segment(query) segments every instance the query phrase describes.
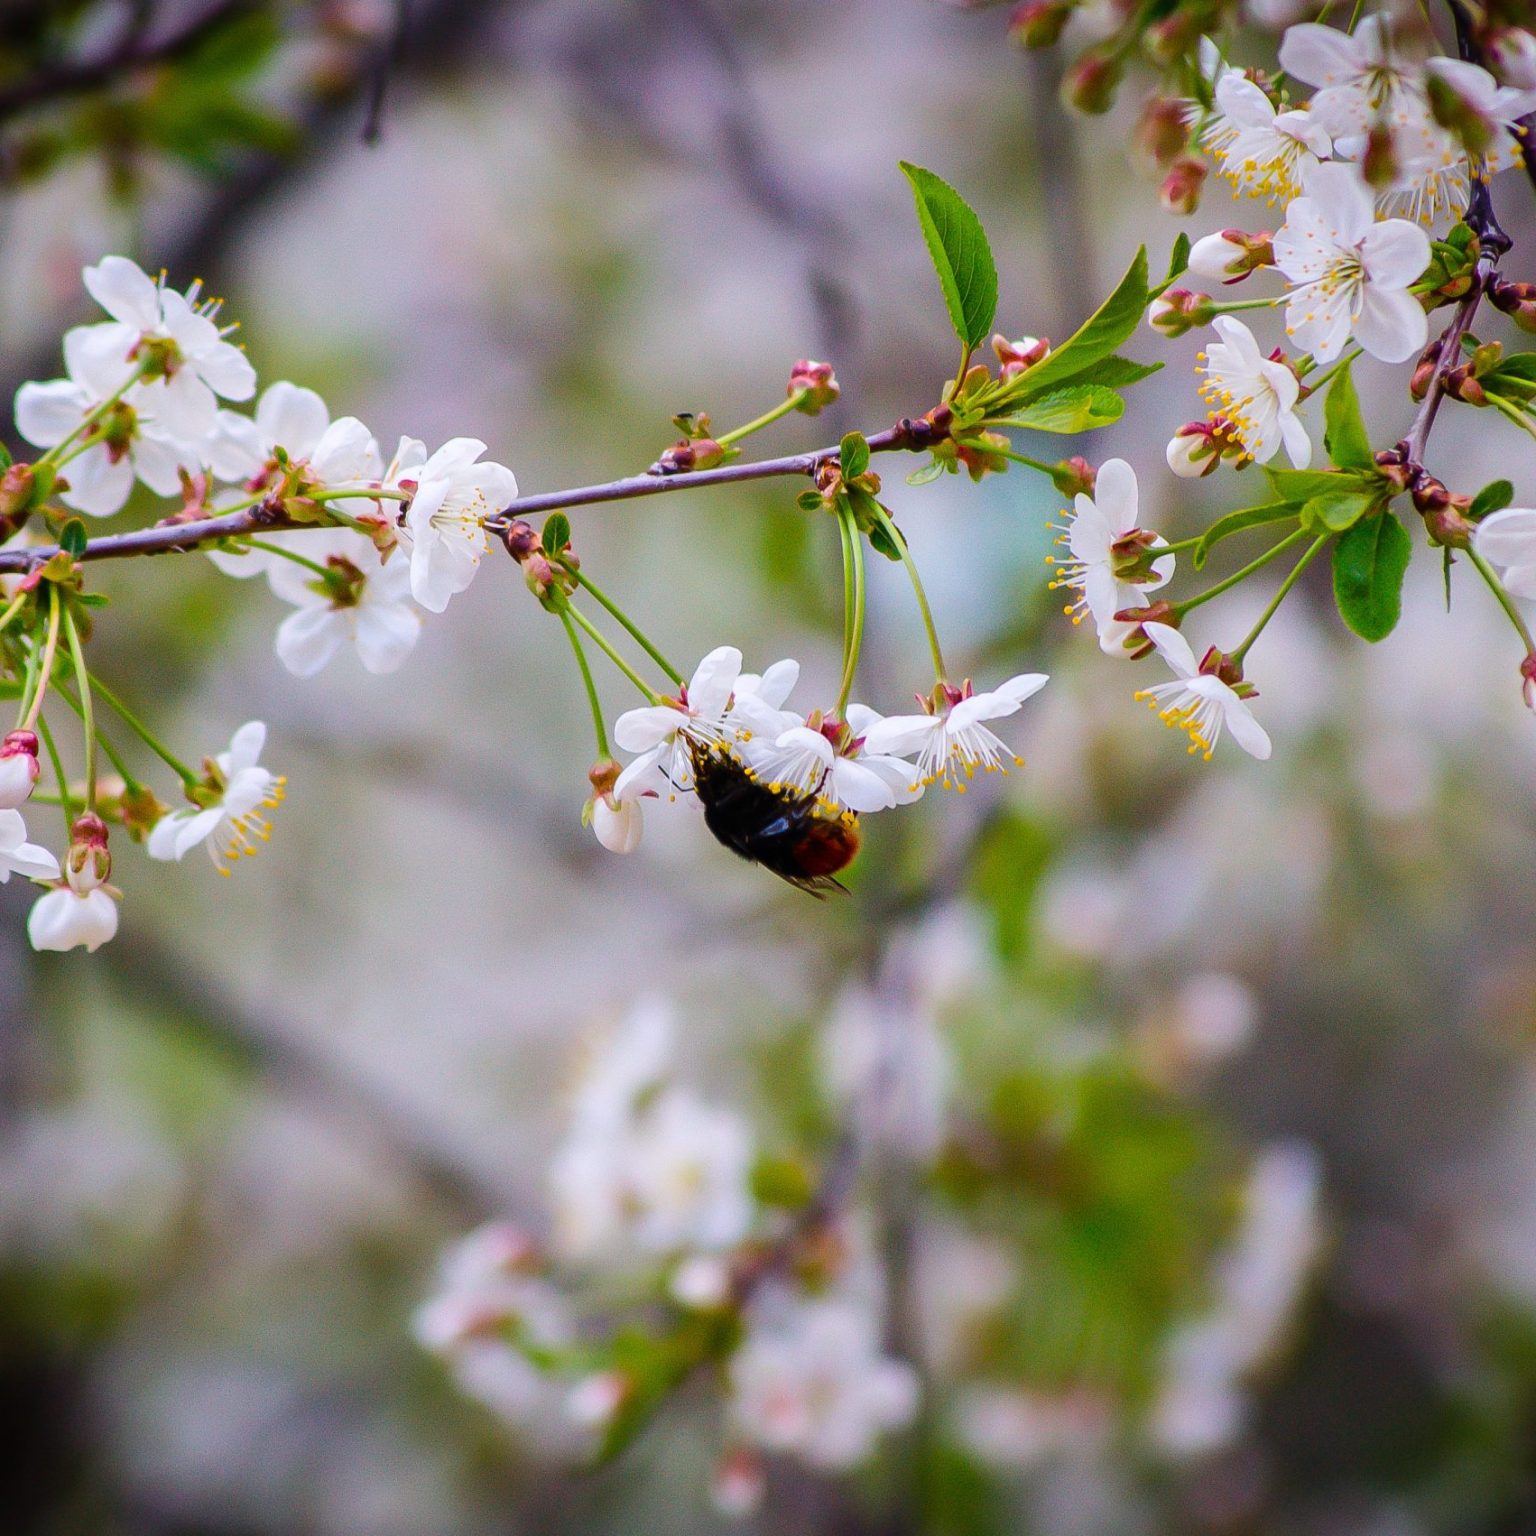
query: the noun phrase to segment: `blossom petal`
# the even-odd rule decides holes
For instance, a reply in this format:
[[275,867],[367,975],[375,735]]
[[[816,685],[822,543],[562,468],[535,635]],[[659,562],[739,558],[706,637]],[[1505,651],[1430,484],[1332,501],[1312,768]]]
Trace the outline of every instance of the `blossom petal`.
[[60,492],[61,499],[70,507],[91,516],[111,516],[121,509],[131,492],[134,478],[132,461],[126,456],[114,462],[104,444],[96,444],[70,461],[65,472],[68,488]]
[[110,254],[96,265],[83,269],[82,280],[87,292],[113,319],[143,331],[157,330],[161,322],[161,293],[156,284],[131,259]]
[[1512,507],[1491,514],[1479,523],[1474,538],[1476,548],[1483,557],[1498,565],[1536,564],[1536,510]]
[[1182,678],[1191,679],[1199,675],[1198,665],[1188,642],[1176,628],[1157,622],[1148,622],[1143,625],[1143,631],[1173,671]]
[[723,715],[740,673],[743,660],[741,650],[731,646],[721,646],[710,652],[701,660],[689,682],[687,700],[690,709],[702,718],[714,719]]
[[656,747],[668,739],[687,722],[687,717],[681,710],[669,705],[654,705],[635,708],[620,715],[614,724],[613,737],[615,744],[626,752],[644,752]]
[[327,604],[318,602],[311,606],[301,607],[287,617],[278,628],[275,639],[275,650],[278,658],[293,675],[303,678],[313,677],[329,662],[345,639],[346,623],[342,615]]
[[1366,232],[1359,245],[1360,256],[1371,285],[1389,289],[1407,288],[1423,274],[1431,258],[1430,240],[1423,228],[1404,219],[1389,219],[1377,223]]
[[1428,325],[1427,316],[1415,297],[1406,291],[1384,292],[1371,284],[1363,290],[1360,312],[1355,323],[1355,337],[1365,350],[1382,361],[1390,363],[1402,362],[1422,350],[1427,339]]
[[366,670],[375,675],[391,673],[399,668],[413,649],[421,633],[422,621],[420,615],[405,605],[398,603],[365,603],[356,612],[355,641],[360,661]]
[[865,750],[873,754],[906,757],[920,750],[932,735],[944,727],[941,717],[925,714],[889,716],[872,726],[865,735]]
[[38,447],[49,448],[61,442],[80,425],[91,404],[91,397],[85,389],[68,378],[49,381],[24,383],[18,390],[15,399],[15,422],[17,430],[26,441]]
[[1095,479],[1094,502],[1116,536],[1121,535],[1136,527],[1138,515],[1138,487],[1134,468],[1124,459],[1115,458],[1105,461],[1099,468]]
[[1361,72],[1363,62],[1358,44],[1350,35],[1319,23],[1301,23],[1288,28],[1279,48],[1279,62],[1284,72],[1312,86],[1329,86],[1342,84]]

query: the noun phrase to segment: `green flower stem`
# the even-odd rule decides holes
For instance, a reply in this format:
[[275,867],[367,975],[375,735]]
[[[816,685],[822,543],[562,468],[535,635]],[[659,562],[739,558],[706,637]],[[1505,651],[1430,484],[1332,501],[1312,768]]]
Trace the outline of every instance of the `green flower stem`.
[[18,728],[36,730],[44,698],[47,692],[57,652],[60,629],[60,605],[57,585],[49,584],[49,612],[46,639],[32,693]]
[[248,548],[278,556],[308,569],[322,578],[328,578],[330,573],[326,567],[280,544],[252,538],[243,541]]
[[587,696],[592,716],[598,756],[600,760],[612,759],[599,695],[568,602],[557,609],[573,650]]
[[851,593],[851,604],[845,608],[845,631],[844,666],[836,707],[837,718],[844,719],[859,661],[865,624],[866,584],[863,543],[858,530],[852,509],[845,501],[839,501],[839,517],[844,543],[845,565],[845,603]]
[[557,563],[614,618],[668,677],[674,683],[681,686],[684,681],[682,675],[660,652],[633,620],[602,590],[564,556],[558,556]]
[[73,804],[69,791],[60,756],[45,717],[39,716],[35,726],[45,746],[58,786],[58,803],[62,807],[65,824],[66,844],[73,838]]
[[882,527],[898,551],[905,567],[919,607],[927,638],[937,683],[946,683],[948,678],[940,644],[929,604],[918,572],[905,539],[883,507],[875,503],[876,508]]
[[563,596],[556,608],[563,613],[568,612],[570,616],[586,633],[615,666],[642,694],[651,705],[662,703],[661,696],[651,689],[593,624]]
[[1470,543],[1465,548],[1465,552],[1518,632],[1528,655],[1536,653],[1536,642],[1507,589],[1487,561]]
[[1318,536],[1287,575],[1249,634],[1229,656],[1232,661],[1240,665],[1250,648],[1260,635],[1306,568],[1332,537],[1332,533],[1325,533]]
[[308,499],[322,503],[348,499],[383,499],[403,502],[411,499],[412,493],[402,490],[378,487],[360,487],[332,489],[320,488],[309,494]]
[[809,389],[801,389],[790,394],[778,405],[751,421],[726,433],[721,434],[714,440],[724,447],[729,446],[770,425],[797,409],[809,393]]
[[24,591],[17,594],[8,606],[0,614],[0,633],[8,628],[11,622],[21,610],[30,596],[29,592]]
[[1355,347],[1350,349],[1314,379],[1311,375],[1311,369],[1316,366],[1310,358],[1303,359],[1301,367],[1301,377],[1308,390],[1314,392],[1320,389],[1342,370],[1351,365],[1362,354],[1363,348]]
[[1306,530],[1298,528],[1284,539],[1270,548],[1248,564],[1205,591],[1174,605],[1177,612],[1181,617],[1190,611],[1229,590],[1256,572],[1287,549],[1306,537]]
[[18,676],[18,707],[15,727],[21,728],[36,682],[41,652],[38,636],[34,633],[25,654],[24,661],[18,659],[15,647],[7,640],[6,648],[8,661]]
[[960,362],[955,378],[946,396],[946,400],[952,403],[957,397],[969,369],[974,352],[974,345],[968,342],[963,344]]
[[[994,451],[1011,461],[1033,469],[1050,477],[1054,477],[1054,466],[1009,449],[997,448],[988,451]],[[982,426],[1014,426],[1020,424],[1006,418],[998,418],[984,422]]]
[[94,681],[95,691],[146,745],[179,776],[185,785],[196,785],[202,778],[171,752],[98,676]]
[[84,734],[86,795],[85,803],[87,811],[94,811],[96,806],[97,759],[97,738],[89,676],[77,627],[73,614],[65,611],[63,622],[79,694],[79,702]]
[[1219,302],[1213,302],[1212,309],[1214,313],[1221,314],[1277,307],[1285,301],[1285,295],[1275,297]]

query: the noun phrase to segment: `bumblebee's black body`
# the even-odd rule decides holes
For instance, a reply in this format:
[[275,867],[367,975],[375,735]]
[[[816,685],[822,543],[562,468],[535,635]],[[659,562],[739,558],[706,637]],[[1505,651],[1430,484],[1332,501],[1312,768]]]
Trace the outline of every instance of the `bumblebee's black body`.
[[740,762],[723,750],[696,745],[692,747],[694,788],[703,806],[706,825],[717,840],[746,860],[758,864],[793,885],[819,897],[827,890],[844,889],[833,876],[850,863],[860,847],[856,820],[824,815],[814,794],[771,788],[754,778]]

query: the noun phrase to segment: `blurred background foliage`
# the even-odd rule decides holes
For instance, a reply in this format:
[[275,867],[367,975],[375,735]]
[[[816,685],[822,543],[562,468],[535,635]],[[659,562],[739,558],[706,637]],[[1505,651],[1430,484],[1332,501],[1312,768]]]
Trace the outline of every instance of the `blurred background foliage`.
[[[971,932],[966,985],[939,1010],[951,1084],[937,1145],[872,1169],[868,1201],[890,1265],[894,1342],[924,1366],[931,1405],[882,1462],[850,1481],[776,1469],[757,1529],[808,1532],[1518,1533],[1536,1523],[1535,753],[1499,617],[1468,590],[1446,615],[1431,561],[1411,572],[1407,623],[1376,649],[1348,640],[1320,590],[1285,608],[1252,660],[1276,760],[1190,763],[1131,701],[1129,675],[1064,622],[1042,578],[1055,493],[1017,476],[892,491],[954,656],[980,679],[1039,667],[1055,677],[1025,724],[1026,771],[870,826],[852,900],[816,905],[727,859],[690,817],[655,818],[641,853],[615,861],[579,828],[588,728],[563,638],[494,566],[392,679],[342,665],[300,684],[272,659],[273,604],[192,557],[104,569],[103,672],[200,755],[256,714],[291,785],[270,850],[232,881],[122,853],[123,935],[92,960],[27,953],[14,881],[0,907],[0,1525],[6,1532],[345,1536],[716,1528],[705,1490],[716,1444],[697,1392],[600,1473],[553,1469],[453,1388],[408,1332],[440,1246],[491,1215],[544,1224],[543,1177],[579,1042],[648,990],[680,1000],[691,1076],[754,1115],[763,1141],[815,1168],[835,1141],[838,995],[888,973],[892,941],[942,919]],[[6,386],[55,373],[59,329],[80,318],[79,267],[113,249],[223,292],[265,379],[291,377],[393,438],[482,435],[528,491],[603,479],[651,461],[680,409],[741,421],[777,399],[795,356],[830,357],[845,388],[835,412],[778,428],[785,451],[927,409],[953,358],[897,159],[929,164],[967,191],[993,234],[1008,334],[1066,335],[1144,240],[1156,265],[1177,229],[1128,149],[1134,90],[1108,121],[1070,122],[1057,109],[1051,59],[1003,48],[1001,20],[924,0],[414,0],[403,35],[390,4],[11,1],[0,13],[0,366]],[[775,485],[575,513],[581,557],[684,658],[730,640],[755,664],[797,655],[816,692],[836,678],[840,624],[834,539]],[[1169,1405],[1182,1332],[1220,1302],[1263,1167],[1317,1180],[1316,1262],[1276,1331],[1243,1364],[1243,1418],[1200,1439]],[[1190,343],[1086,452],[1136,463],[1155,526],[1180,538],[1220,505],[1223,484],[1163,476],[1162,443],[1197,408]],[[923,681],[923,643],[896,570],[875,570],[862,697],[889,710]],[[1527,444],[1452,418],[1435,442],[1448,482],[1535,484]],[[1524,249],[1536,231],[1526,189],[1509,186],[1499,212]],[[1383,442],[1400,432],[1409,403],[1373,396],[1361,386]]]

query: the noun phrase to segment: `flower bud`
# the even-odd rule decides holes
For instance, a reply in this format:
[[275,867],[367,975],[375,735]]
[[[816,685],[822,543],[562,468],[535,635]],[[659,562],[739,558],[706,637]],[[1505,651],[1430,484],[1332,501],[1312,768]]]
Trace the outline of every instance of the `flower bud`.
[[1198,7],[1185,6],[1143,30],[1141,40],[1144,53],[1153,63],[1163,66],[1171,65],[1187,53],[1200,34],[1205,22]]
[[1522,694],[1527,708],[1536,711],[1536,651],[1524,657],[1520,665],[1520,674],[1522,678]]
[[1380,450],[1374,457],[1380,474],[1392,487],[1392,495],[1401,494],[1409,489],[1414,479],[1414,471],[1408,464],[1402,448]]
[[1096,468],[1081,456],[1074,456],[1058,462],[1051,469],[1051,479],[1058,492],[1064,496],[1073,497],[1078,494],[1092,495],[1096,482]]
[[1090,50],[1079,57],[1067,71],[1062,82],[1061,93],[1066,105],[1079,112],[1096,115],[1106,112],[1112,104],[1123,72],[1123,66],[1119,58],[1112,53]]
[[1212,423],[1205,421],[1191,421],[1178,428],[1166,446],[1165,455],[1170,470],[1179,478],[1201,478],[1215,471],[1221,461],[1221,447],[1217,432]]
[[1049,339],[1026,336],[1014,341],[1009,340],[1000,334],[993,334],[991,345],[1001,365],[999,376],[1001,380],[1007,381],[1026,371],[1045,358],[1050,353]]
[[1390,126],[1379,121],[1372,125],[1367,135],[1365,148],[1360,160],[1361,173],[1370,187],[1382,192],[1399,180],[1400,166]]
[[1213,299],[1209,295],[1180,288],[1170,288],[1151,303],[1148,312],[1148,321],[1152,328],[1169,337],[1182,336],[1192,329],[1209,324],[1216,312]]
[[1191,156],[1183,156],[1175,162],[1159,188],[1159,199],[1165,211],[1178,215],[1189,215],[1198,209],[1202,187],[1209,171],[1204,162]]
[[1234,283],[1261,268],[1273,265],[1274,257],[1271,233],[1267,231],[1251,234],[1235,229],[1227,229],[1218,233],[1205,236],[1195,242],[1190,251],[1188,269],[1197,276]]
[[637,850],[643,834],[643,813],[639,799],[617,799],[614,792],[621,770],[618,763],[609,758],[593,764],[588,776],[594,790],[583,810],[583,825],[590,825],[599,843],[611,852],[627,854]]
[[1471,498],[1451,494],[1443,483],[1431,475],[1422,474],[1411,492],[1414,506],[1423,518],[1430,543],[1439,547],[1466,548],[1470,543],[1476,527],[1465,514]]
[[1188,148],[1189,124],[1184,103],[1172,98],[1153,96],[1145,103],[1136,132],[1136,143],[1141,152],[1158,165],[1167,168]]
[[1488,290],[1490,301],[1511,319],[1518,328],[1529,333],[1536,332],[1536,284],[1525,282],[1508,282],[1496,280]]
[[1477,379],[1473,364],[1469,361],[1450,370],[1443,376],[1443,388],[1446,395],[1473,406],[1486,406],[1488,402],[1485,391]]
[[1507,27],[1494,32],[1484,44],[1484,53],[1490,68],[1503,84],[1521,90],[1536,90],[1536,34],[1522,27]]
[[24,804],[30,796],[40,774],[39,754],[39,738],[34,731],[17,729],[8,733],[0,743],[0,809],[15,809]]
[[104,884],[110,875],[112,863],[108,845],[108,830],[101,818],[93,812],[84,812],[74,823],[65,864],[65,876],[71,888],[79,895],[84,895]]
[[840,388],[831,364],[802,359],[796,362],[792,370],[787,391],[788,396],[804,393],[795,408],[803,413],[814,416],[840,396]]
[[6,526],[7,537],[18,528],[33,503],[35,488],[35,478],[32,466],[24,463],[11,463],[0,476],[0,518]]
[[1436,372],[1442,348],[1442,339],[1436,338],[1428,345],[1420,356],[1410,380],[1410,395],[1416,401],[1422,401],[1427,394]]
[[1059,40],[1072,8],[1061,0],[1024,0],[1009,14],[1008,35],[1015,42],[1028,49],[1042,49],[1054,46]]
[[543,552],[539,533],[526,520],[516,519],[507,525],[502,534],[504,544],[512,558],[520,564],[525,563],[532,555]]

